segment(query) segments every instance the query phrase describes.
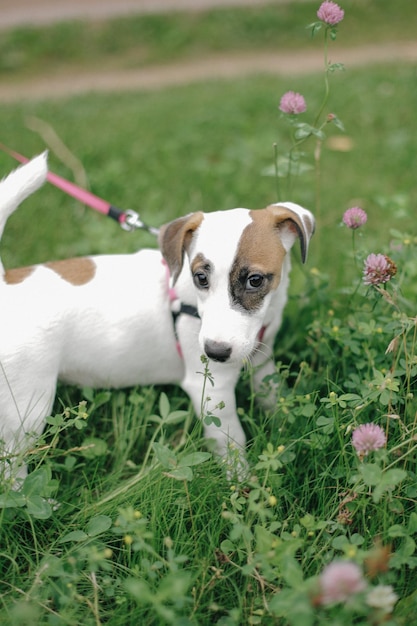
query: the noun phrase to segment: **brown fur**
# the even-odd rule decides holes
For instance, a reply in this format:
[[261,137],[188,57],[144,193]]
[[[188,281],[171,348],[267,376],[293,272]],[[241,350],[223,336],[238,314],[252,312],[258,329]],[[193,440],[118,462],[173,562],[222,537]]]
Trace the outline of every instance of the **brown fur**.
[[[278,231],[275,227],[275,219],[271,211],[265,210],[251,212],[252,223],[245,228],[240,239],[238,248],[230,274],[230,289],[233,302],[248,311],[255,310],[261,306],[265,296],[271,289],[275,289],[280,282],[282,265],[285,254],[285,250],[280,240]],[[262,275],[264,279],[259,289],[252,291],[246,289],[246,284],[249,278],[256,274]]]
[[199,227],[204,217],[202,212],[197,212],[176,220],[161,228],[159,239],[159,243],[161,251],[167,263],[175,283],[181,271],[183,263],[184,253],[187,249],[190,243],[193,232]]
[[250,214],[253,221],[243,232],[239,244],[239,248],[235,259],[240,259],[240,265],[245,264],[252,272],[257,271],[263,274],[273,276],[271,288],[275,289],[278,285],[280,280],[282,263],[286,253],[279,236],[279,232],[276,226],[283,220],[268,209],[257,211],[251,211]]
[[200,269],[207,270],[209,266],[209,263],[205,257],[200,253],[196,255],[196,256],[193,260],[191,266],[191,270],[192,274],[193,274]]
[[[86,257],[83,257],[51,262],[44,264],[44,266],[58,274],[61,278],[75,286],[83,285],[91,281],[95,274],[95,265],[93,261]],[[34,272],[37,266],[30,266],[26,267],[13,269],[5,271],[5,282],[10,285],[22,283]]]
[[21,283],[32,274],[35,268],[34,266],[27,266],[29,267],[18,268],[6,270],[4,277],[6,284],[12,285]]

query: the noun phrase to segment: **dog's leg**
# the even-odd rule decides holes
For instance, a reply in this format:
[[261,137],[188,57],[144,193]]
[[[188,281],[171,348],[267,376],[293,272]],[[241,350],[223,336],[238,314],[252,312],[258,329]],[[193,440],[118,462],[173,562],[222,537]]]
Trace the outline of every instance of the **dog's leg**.
[[31,369],[22,368],[14,375],[7,372],[3,365],[0,365],[0,413],[1,417],[0,430],[1,450],[0,455],[4,460],[3,465],[5,473],[5,478],[14,480],[13,488],[17,488],[19,484],[27,475],[27,469],[23,454],[36,442],[36,438],[42,433],[45,423],[44,419],[51,411],[55,395],[56,379],[39,376]]
[[[242,478],[247,466],[244,457],[244,450],[246,442],[246,437],[236,411],[235,388],[240,371],[239,365],[218,363],[211,361],[203,362],[197,337],[200,321],[188,319],[179,323],[179,336],[184,359],[185,373],[181,386],[190,397],[196,414],[203,422],[205,437],[215,442],[214,452],[227,464],[227,471],[230,478],[236,473]],[[180,332],[185,325],[184,332]]]
[[214,452],[225,463],[228,477],[242,479],[247,472],[247,464],[245,460],[245,451],[246,437],[236,411],[235,388],[240,371],[234,366],[215,363],[211,361],[207,363],[195,362],[194,369],[189,369],[181,385],[191,398],[196,413],[203,423],[205,438],[215,441]]
[[278,384],[271,379],[266,379],[275,373],[275,364],[273,358],[273,344],[274,336],[264,339],[251,359],[252,371],[252,378],[254,390],[257,394],[257,399],[260,405],[266,409],[272,409],[276,405],[278,388]]

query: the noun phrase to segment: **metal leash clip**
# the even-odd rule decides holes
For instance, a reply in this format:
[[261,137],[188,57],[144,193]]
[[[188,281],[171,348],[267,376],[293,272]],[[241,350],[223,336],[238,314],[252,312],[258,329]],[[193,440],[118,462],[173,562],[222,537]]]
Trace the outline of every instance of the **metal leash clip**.
[[145,230],[150,233],[157,236],[159,232],[159,229],[146,225],[140,218],[139,214],[132,210],[125,210],[124,213],[124,217],[123,221],[120,221],[120,225],[123,230],[130,232],[134,230],[139,229]]

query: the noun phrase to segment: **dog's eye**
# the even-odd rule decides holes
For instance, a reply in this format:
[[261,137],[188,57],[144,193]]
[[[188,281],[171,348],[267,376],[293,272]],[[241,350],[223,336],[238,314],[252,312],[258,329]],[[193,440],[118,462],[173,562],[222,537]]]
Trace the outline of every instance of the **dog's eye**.
[[197,287],[205,289],[208,288],[209,284],[208,278],[206,273],[201,271],[197,271],[193,276],[194,282]]
[[260,274],[254,274],[250,276],[249,276],[246,283],[246,289],[249,291],[253,291],[259,289],[262,285],[264,281],[264,276]]

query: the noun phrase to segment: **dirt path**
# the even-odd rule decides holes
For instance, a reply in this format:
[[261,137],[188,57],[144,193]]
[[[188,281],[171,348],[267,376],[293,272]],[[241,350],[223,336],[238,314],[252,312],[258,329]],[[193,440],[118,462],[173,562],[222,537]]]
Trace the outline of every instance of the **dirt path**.
[[[125,70],[94,72],[80,70],[74,73],[50,75],[20,82],[9,82],[3,81],[0,85],[0,102],[9,103],[25,100],[37,100],[66,97],[80,93],[143,90],[153,90],[207,80],[233,78],[262,73],[289,76],[301,75],[323,70],[323,58],[321,53],[313,54],[301,53],[246,53],[212,56],[201,59],[167,65]],[[337,57],[331,61],[344,63],[348,68],[395,61],[417,62],[417,41],[391,44],[359,47],[355,49],[338,49]]]
[[[323,70],[323,57],[321,52],[310,53],[284,52],[235,53],[218,55],[165,65],[125,70],[85,70],[81,67],[64,73],[41,76],[31,79],[19,80],[3,78],[0,84],[0,102],[9,103],[25,100],[37,100],[68,97],[79,93],[139,90],[152,90],[206,80],[231,78],[263,73],[289,76],[302,75]],[[44,24],[66,19],[85,18],[102,19],[134,12],[160,12],[170,10],[202,10],[210,7],[248,5],[255,6],[265,4],[269,0],[74,0],[70,3],[63,0],[0,0],[0,29],[15,26],[23,23]],[[337,49],[337,58],[332,58],[331,62],[342,62],[347,68],[394,61],[417,62],[417,42],[403,42],[344,49]],[[285,2],[298,0],[275,0]]]
[[[135,13],[159,13],[171,11],[199,11],[214,8],[238,6],[248,6],[255,7],[270,3],[270,0],[69,0],[0,0],[0,30],[23,24],[39,25],[44,24],[50,24],[58,21],[76,19],[105,19],[120,15],[127,15]],[[296,2],[302,0],[275,0],[276,3]]]

